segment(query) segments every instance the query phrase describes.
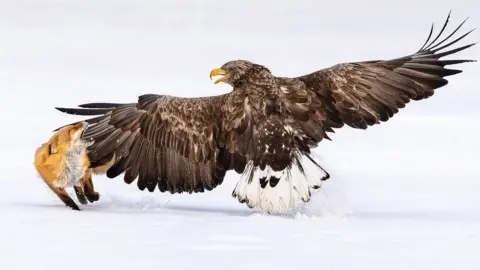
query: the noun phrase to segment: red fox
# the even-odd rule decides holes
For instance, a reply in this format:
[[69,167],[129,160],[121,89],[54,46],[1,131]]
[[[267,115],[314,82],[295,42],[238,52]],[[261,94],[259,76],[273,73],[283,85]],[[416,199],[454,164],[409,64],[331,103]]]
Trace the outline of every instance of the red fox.
[[[45,143],[40,146],[36,151],[34,164],[40,176],[48,186],[66,205],[74,210],[81,210],[64,189],[68,187],[73,187],[80,204],[88,204],[87,199],[91,204],[99,199],[99,194],[95,191],[92,179],[92,170],[90,167],[90,162],[87,155],[87,148],[94,142],[85,141],[80,138],[83,131],[87,124],[88,123],[82,122],[64,127],[59,130]],[[105,172],[109,164],[95,169],[94,173],[100,173]]]

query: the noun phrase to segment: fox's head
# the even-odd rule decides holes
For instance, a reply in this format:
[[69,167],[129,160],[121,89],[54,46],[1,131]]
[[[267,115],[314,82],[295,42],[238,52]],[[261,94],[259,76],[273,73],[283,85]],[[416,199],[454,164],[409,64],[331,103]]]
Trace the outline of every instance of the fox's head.
[[81,141],[81,136],[87,124],[86,122],[81,122],[74,125],[71,125],[64,127],[58,131],[56,138],[51,144],[51,155],[61,151],[66,151],[70,149],[77,142]]
[[76,140],[80,139],[81,136],[87,124],[86,122],[81,122],[71,126],[71,127],[68,131],[70,137],[72,142],[76,141]]

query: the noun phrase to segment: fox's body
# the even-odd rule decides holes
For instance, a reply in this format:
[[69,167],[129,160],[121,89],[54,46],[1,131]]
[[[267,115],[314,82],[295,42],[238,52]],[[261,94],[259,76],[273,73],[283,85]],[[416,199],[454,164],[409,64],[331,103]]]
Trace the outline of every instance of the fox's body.
[[87,148],[91,143],[80,138],[86,124],[82,122],[74,125],[67,126],[61,129],[52,136],[49,141],[41,145],[36,151],[34,164],[40,176],[43,180],[57,195],[66,205],[76,210],[80,210],[64,189],[73,187],[81,204],[86,204],[87,200],[93,202],[99,199],[99,195],[94,190],[92,179],[92,169],[90,169],[90,163],[87,154]]

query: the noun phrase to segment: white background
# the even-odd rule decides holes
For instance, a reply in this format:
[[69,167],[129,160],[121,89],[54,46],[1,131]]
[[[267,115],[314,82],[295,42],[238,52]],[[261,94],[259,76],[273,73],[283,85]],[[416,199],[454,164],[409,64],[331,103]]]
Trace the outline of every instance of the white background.
[[[267,66],[277,76],[298,76],[342,62],[393,58],[415,52],[424,42],[434,21],[437,32],[452,9],[450,32],[466,17],[471,17],[456,36],[480,25],[480,5],[474,1],[358,1],[105,1],[46,1],[2,0],[0,4],[0,81],[1,121],[0,258],[2,269],[345,269],[480,269],[480,172],[480,108],[480,69],[478,63],[461,64],[462,73],[449,78],[450,84],[438,90],[432,99],[411,103],[390,121],[364,131],[345,128],[332,135],[333,142],[324,141],[315,153],[333,176],[303,209],[285,216],[268,216],[249,209],[232,198],[230,194],[239,176],[230,172],[223,185],[211,192],[194,195],[174,195],[143,192],[117,178],[96,177],[94,181],[102,196],[100,202],[82,207],[82,212],[74,212],[64,206],[39,178],[33,167],[34,150],[58,127],[81,118],[54,111],[55,106],[67,107],[88,102],[135,102],[139,94],[152,93],[186,96],[209,96],[231,91],[227,85],[215,85],[208,78],[209,71],[232,59],[247,59]],[[475,46],[454,57],[480,60],[479,47]],[[459,45],[480,41],[476,30]]]

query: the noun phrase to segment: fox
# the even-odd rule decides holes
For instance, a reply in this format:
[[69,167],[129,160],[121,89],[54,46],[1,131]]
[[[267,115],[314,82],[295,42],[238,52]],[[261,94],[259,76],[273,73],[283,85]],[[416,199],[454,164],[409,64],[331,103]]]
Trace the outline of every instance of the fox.
[[87,150],[88,146],[92,145],[94,141],[87,141],[80,138],[87,124],[86,122],[80,122],[75,124],[69,125],[57,130],[49,140],[38,147],[35,153],[34,165],[38,173],[46,184],[58,197],[66,206],[74,210],[80,211],[79,207],[64,189],[73,187],[78,200],[82,205],[99,201],[100,195],[95,189],[92,178],[93,173],[100,174],[106,172],[111,163],[107,162],[95,168],[91,168],[91,164],[89,159]]

